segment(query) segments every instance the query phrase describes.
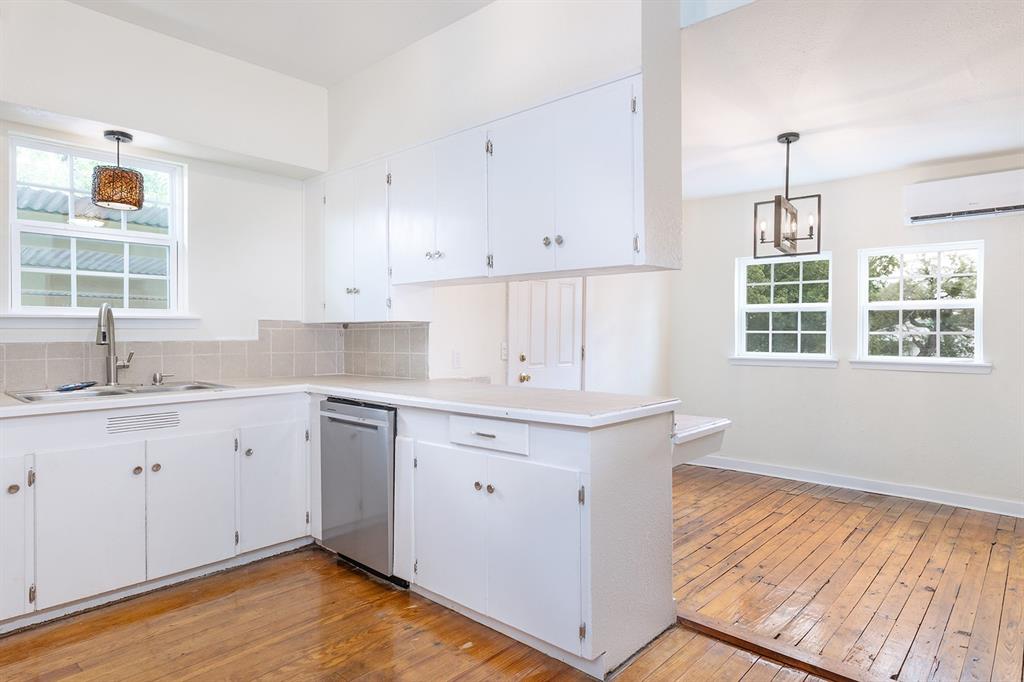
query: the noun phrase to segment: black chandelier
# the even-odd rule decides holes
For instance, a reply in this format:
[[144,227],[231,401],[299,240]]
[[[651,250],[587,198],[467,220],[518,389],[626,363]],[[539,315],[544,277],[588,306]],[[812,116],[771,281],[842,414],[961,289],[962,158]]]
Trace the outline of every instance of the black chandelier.
[[[820,222],[821,194],[789,197],[790,145],[801,138],[798,132],[786,132],[777,136],[777,141],[786,145],[785,189],[783,195],[776,195],[772,201],[754,202],[754,215],[753,258],[767,258],[782,255],[794,256],[820,253],[821,226]],[[801,222],[804,223],[805,232],[801,235]]]

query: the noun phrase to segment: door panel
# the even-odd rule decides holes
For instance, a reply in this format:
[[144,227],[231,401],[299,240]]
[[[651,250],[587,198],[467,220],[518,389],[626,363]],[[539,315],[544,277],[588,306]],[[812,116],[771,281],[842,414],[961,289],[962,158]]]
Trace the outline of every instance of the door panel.
[[633,126],[635,115],[631,110],[632,80],[623,80],[557,101],[552,106],[556,117],[555,155],[556,232],[564,238],[557,248],[556,262],[559,270],[567,270],[632,264],[634,227],[634,149]]
[[[466,449],[416,441],[415,445],[414,496],[416,571],[415,582],[424,588],[481,613],[485,613],[487,598],[485,493],[486,477],[486,456]],[[481,489],[476,490],[475,483],[480,483]]]
[[33,559],[31,518],[33,489],[27,485],[27,474],[31,465],[32,455],[0,459],[0,617],[0,621],[30,612],[34,607],[28,600],[28,589],[32,579],[29,571]]
[[239,544],[238,552],[245,552],[304,536],[305,532],[306,494],[306,475],[305,460],[307,449],[304,439],[305,421],[290,421],[241,428],[240,433],[240,445],[238,471]]
[[142,441],[87,449],[42,452],[35,455],[37,477],[35,485],[36,515],[36,559],[37,609],[43,609],[142,582],[146,579],[146,508],[145,445]]
[[488,138],[492,141],[493,152],[487,159],[487,174],[488,226],[491,252],[494,258],[493,275],[511,275],[555,270],[555,246],[553,241],[545,247],[543,238],[554,239],[555,233],[554,113],[551,106],[543,106],[496,122],[488,128]]
[[436,249],[441,253],[434,263],[436,273],[434,279],[439,280],[486,276],[487,234],[486,129],[480,128],[450,136],[434,143],[437,197]]
[[325,183],[326,204],[324,210],[324,266],[323,278],[325,307],[324,319],[329,322],[346,322],[353,318],[353,296],[346,291],[354,286],[353,258],[355,206],[355,174],[352,170],[328,176]]
[[[509,283],[509,385],[579,390],[582,385],[583,278],[563,278],[559,279],[516,282]],[[522,376],[530,378],[525,382],[519,381]]]
[[392,157],[387,164],[392,177],[389,189],[389,232],[390,264],[392,269],[391,282],[395,284],[423,282],[430,281],[433,273],[432,260],[426,256],[436,250],[435,233],[436,203],[433,145],[423,145]]
[[580,653],[581,591],[580,542],[581,507],[578,498],[580,476],[578,472],[534,463],[524,460],[493,456],[487,461],[487,481],[494,486],[494,492],[487,495],[487,572],[488,578],[487,615],[573,653]]
[[235,554],[235,469],[234,430],[210,433],[147,441],[147,579],[153,579],[229,558]]
[[353,321],[383,321],[387,319],[388,278],[387,195],[387,166],[384,161],[363,166],[355,170],[354,235],[353,261],[354,287],[359,291],[353,295]]

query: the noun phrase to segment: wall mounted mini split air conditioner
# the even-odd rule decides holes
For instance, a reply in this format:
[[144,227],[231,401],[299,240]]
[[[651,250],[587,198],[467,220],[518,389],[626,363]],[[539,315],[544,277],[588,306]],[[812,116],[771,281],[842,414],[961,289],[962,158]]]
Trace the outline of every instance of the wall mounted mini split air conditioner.
[[905,221],[908,225],[1003,215],[1012,212],[1024,211],[1024,169],[1013,170],[911,184],[904,188],[904,207]]

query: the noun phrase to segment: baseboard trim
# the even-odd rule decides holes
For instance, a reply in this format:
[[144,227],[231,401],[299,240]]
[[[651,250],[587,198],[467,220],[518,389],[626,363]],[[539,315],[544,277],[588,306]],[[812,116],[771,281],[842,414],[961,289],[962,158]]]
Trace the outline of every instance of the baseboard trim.
[[889,482],[813,470],[756,462],[718,455],[707,455],[688,462],[689,464],[766,475],[794,480],[841,487],[868,492],[890,495],[956,506],[1004,515],[1024,518],[1024,500],[1020,501],[992,498],[921,486]]

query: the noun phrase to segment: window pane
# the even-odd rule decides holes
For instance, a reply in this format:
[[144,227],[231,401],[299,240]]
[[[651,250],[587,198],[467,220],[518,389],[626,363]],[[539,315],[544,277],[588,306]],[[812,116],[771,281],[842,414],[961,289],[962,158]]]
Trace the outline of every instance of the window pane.
[[157,203],[168,204],[170,201],[170,174],[162,171],[143,169],[136,169],[143,175],[144,183],[144,196],[147,201],[151,201]]
[[746,352],[769,352],[769,334],[765,333],[748,333],[746,336]]
[[802,302],[806,303],[812,303],[827,302],[829,297],[829,287],[828,283],[815,283],[813,284],[802,284],[803,294]]
[[[133,231],[160,234],[167,234],[169,229],[169,211],[168,207],[146,201],[141,209],[137,211],[126,211],[126,228]],[[148,197],[148,186],[146,190]]]
[[123,291],[124,278],[116,277],[77,275],[77,306],[82,307],[98,307],[105,302],[116,308],[124,308]]
[[947,310],[942,310],[940,319],[942,331],[974,331],[974,309],[949,309]]
[[894,255],[882,255],[880,256],[874,256],[869,258],[868,276],[871,278],[882,277],[891,277],[899,275],[900,259]]
[[752,285],[747,287],[747,304],[765,304],[770,302],[770,285]]
[[897,331],[899,324],[899,311],[893,310],[872,310],[868,312],[868,325],[869,331]]
[[765,283],[770,281],[771,271],[771,265],[765,264],[758,264],[754,265],[748,265],[746,269],[747,283]]
[[129,308],[135,308],[168,309],[167,279],[136,279],[129,279]]
[[123,273],[124,267],[124,245],[120,242],[105,241],[84,239],[77,239],[76,259],[77,269],[83,271]]
[[920,279],[908,279],[904,281],[903,296],[904,300],[928,300],[936,298],[936,277],[929,277]]
[[869,280],[868,285],[868,299],[873,302],[878,301],[894,301],[899,299],[899,280]]
[[826,312],[822,311],[814,311],[812,312],[803,312],[800,314],[801,320],[801,329],[804,331],[826,331]]
[[894,334],[870,334],[868,341],[868,354],[872,356],[897,356],[899,352],[899,343],[898,336]]
[[774,265],[774,282],[794,282],[800,279],[800,262],[786,262],[784,263],[778,263]]
[[902,310],[904,332],[910,333],[920,333],[934,331],[936,330],[936,310]]
[[21,305],[28,306],[71,307],[71,279],[70,274],[58,274],[31,272],[21,272]]
[[968,250],[944,252],[941,256],[942,272],[943,275],[961,274],[972,274],[977,272],[977,261],[978,251],[973,250]]
[[816,260],[814,261],[807,261],[803,263],[803,275],[802,279],[805,281],[816,280],[827,280],[829,276],[829,260]]
[[138,244],[129,244],[129,273],[136,274],[166,276],[168,271],[168,265],[169,247]]
[[799,284],[785,284],[783,285],[776,285],[774,289],[774,303],[795,303],[799,302]]
[[72,161],[73,180],[74,190],[83,193],[91,193],[93,169],[98,165],[114,165],[109,162],[104,162],[93,159],[74,157]]
[[797,339],[798,335],[795,333],[777,333],[772,335],[772,352],[797,352]]
[[972,299],[976,297],[977,283],[977,278],[973,275],[968,276],[957,276],[943,279],[942,284],[942,298]]
[[34,184],[67,189],[69,181],[69,159],[66,154],[18,146],[16,156],[16,179],[18,183]]
[[971,334],[941,334],[940,347],[940,353],[942,357],[963,358],[973,358],[975,350],[974,345],[974,336]]
[[772,329],[775,331],[788,331],[797,329],[797,312],[772,312]]
[[17,218],[21,220],[33,220],[47,222],[68,223],[69,199],[67,193],[59,191],[32,187],[17,186]]
[[936,334],[908,334],[903,337],[902,355],[906,357],[934,357],[936,353]]
[[822,333],[814,333],[808,334],[801,334],[801,353],[815,353],[822,354],[826,352],[826,335]]
[[71,240],[67,238],[28,233],[21,233],[21,266],[30,267],[69,270],[71,262]]
[[769,314],[765,312],[766,313],[746,313],[746,329],[753,331],[767,331],[769,328]]
[[904,277],[908,279],[915,279],[927,277],[933,277],[937,274],[938,268],[938,255],[935,253],[919,253],[915,254],[904,254],[903,273]]
[[99,207],[92,203],[91,195],[76,195],[74,201],[74,215],[70,222],[74,225],[84,227],[94,227],[121,230],[121,211],[112,210]]

